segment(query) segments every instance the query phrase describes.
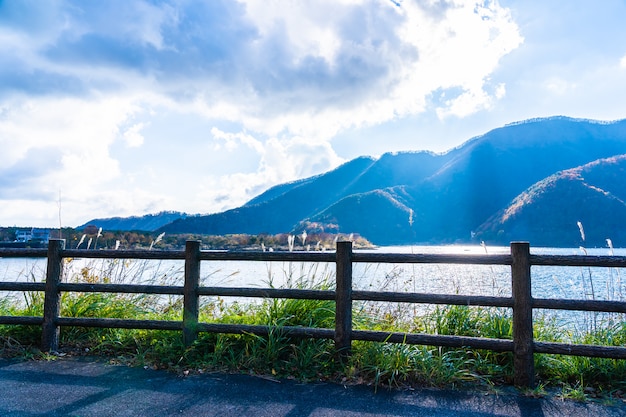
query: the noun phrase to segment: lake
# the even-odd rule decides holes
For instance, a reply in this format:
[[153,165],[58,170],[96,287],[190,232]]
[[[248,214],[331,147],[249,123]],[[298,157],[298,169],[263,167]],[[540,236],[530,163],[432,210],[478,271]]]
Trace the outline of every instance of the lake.
[[[368,264],[354,263],[353,268],[353,286],[362,290],[404,291],[424,293],[501,296],[511,296],[510,266],[501,265],[395,264]],[[201,286],[263,287],[310,287],[334,280],[335,263],[321,263],[234,261],[203,261],[201,265]],[[622,278],[623,271],[615,268],[605,268],[532,266],[532,296],[539,298],[593,299],[626,301],[626,277]],[[72,282],[89,275],[96,280],[108,280],[115,283],[151,283],[161,285],[183,285],[184,261],[73,259],[65,263],[64,270],[64,280]],[[46,259],[0,258],[0,281],[42,281],[45,276]],[[450,246],[391,246],[368,250],[383,253],[509,254],[509,247],[493,247],[448,245]],[[588,327],[591,321],[601,320],[607,317],[614,319],[615,315],[594,314],[571,312],[537,312],[535,316],[542,315],[560,320],[572,327]],[[582,249],[572,248],[531,248],[532,254],[584,255]],[[609,248],[585,249],[588,255],[610,255]],[[614,249],[614,255],[626,256],[626,249]],[[427,311],[429,307],[421,307],[419,311]],[[387,305],[390,310],[399,307]]]

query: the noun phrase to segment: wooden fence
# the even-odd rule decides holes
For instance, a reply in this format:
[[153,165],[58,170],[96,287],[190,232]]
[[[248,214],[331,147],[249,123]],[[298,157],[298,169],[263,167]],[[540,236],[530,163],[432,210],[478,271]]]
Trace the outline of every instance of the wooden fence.
[[[618,301],[575,300],[533,298],[531,294],[531,265],[607,267],[626,267],[626,257],[610,256],[577,256],[531,255],[529,244],[525,242],[512,242],[510,255],[395,254],[353,252],[351,242],[338,242],[336,252],[216,252],[201,251],[199,241],[187,241],[185,251],[103,250],[80,250],[64,249],[62,240],[51,240],[47,249],[0,249],[0,257],[47,257],[46,282],[0,282],[0,291],[45,291],[43,317],[0,316],[0,325],[42,325],[42,351],[55,351],[58,347],[61,326],[166,330],[181,331],[185,345],[193,344],[200,332],[268,335],[271,329],[267,326],[206,323],[199,322],[199,300],[201,296],[221,296],[334,300],[336,304],[335,329],[286,326],[280,328],[285,334],[294,337],[333,339],[340,358],[350,354],[352,340],[428,345],[460,348],[464,347],[514,353],[514,383],[519,386],[534,386],[534,354],[539,353],[626,359],[626,347],[620,347],[539,342],[533,339],[533,309],[555,309],[600,312],[626,313],[626,302]],[[513,339],[507,339],[356,330],[352,328],[352,301],[368,301],[499,307],[512,308]],[[511,265],[512,297],[449,295],[401,292],[362,291],[352,289],[352,265],[358,263],[421,263],[499,265]],[[208,287],[199,287],[201,261],[226,261],[242,261],[323,262],[336,264],[336,289],[332,290]],[[181,321],[60,317],[60,296],[62,292],[93,292],[183,295],[183,313]],[[184,260],[184,286],[164,286],[133,284],[101,284],[61,282],[63,258],[79,258]]]

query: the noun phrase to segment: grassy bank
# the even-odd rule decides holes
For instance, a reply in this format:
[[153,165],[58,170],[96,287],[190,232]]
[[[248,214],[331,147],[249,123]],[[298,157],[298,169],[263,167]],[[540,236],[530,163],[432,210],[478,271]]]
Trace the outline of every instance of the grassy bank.
[[[201,322],[270,325],[272,330],[268,336],[209,334],[203,333],[192,347],[184,348],[180,332],[110,329],[61,328],[61,354],[72,355],[99,355],[121,363],[165,369],[183,373],[216,371],[253,373],[278,378],[293,378],[305,381],[328,380],[349,384],[370,384],[378,389],[418,386],[455,387],[479,387],[496,390],[511,385],[513,380],[512,354],[477,350],[354,341],[352,356],[344,363],[336,362],[333,341],[289,338],[280,332],[281,326],[298,326],[334,328],[334,302],[307,300],[261,300],[256,303],[227,302],[223,299],[206,297],[201,309]],[[457,306],[435,307],[416,315],[407,313],[412,306],[399,304],[385,309],[374,303],[356,303],[353,311],[354,329],[361,329],[499,338],[511,338],[512,328],[510,312],[504,309]],[[581,400],[593,398],[623,400],[626,390],[626,361],[553,355],[536,355],[537,389],[530,393],[537,396],[546,391],[556,391],[564,397]],[[140,319],[180,320],[182,316],[182,298],[94,293],[92,294],[63,294],[61,315],[65,317],[98,317]],[[536,340],[625,346],[626,342],[626,324],[621,320],[599,324],[583,334],[575,334],[547,319],[539,319],[535,327]],[[41,335],[40,327],[18,326],[0,326],[0,355],[53,358],[37,351]],[[38,293],[24,293],[19,300],[7,298],[0,300],[0,315],[42,316],[44,296]],[[332,276],[316,277],[316,270],[303,275],[287,281],[295,288],[332,289]],[[112,279],[83,269],[80,274],[69,279],[80,282],[100,282]]]

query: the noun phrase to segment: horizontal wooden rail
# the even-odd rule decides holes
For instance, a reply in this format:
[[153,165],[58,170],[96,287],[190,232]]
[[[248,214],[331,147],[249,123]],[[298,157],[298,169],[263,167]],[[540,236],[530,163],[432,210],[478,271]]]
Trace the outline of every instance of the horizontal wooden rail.
[[[185,251],[111,250],[64,249],[61,241],[51,240],[47,250],[0,248],[0,257],[47,258],[46,282],[0,282],[0,291],[44,292],[44,313],[42,317],[19,316],[0,316],[0,325],[33,325],[42,327],[42,350],[57,350],[60,327],[67,326],[182,331],[185,345],[193,344],[199,332],[266,335],[276,332],[292,337],[334,339],[339,360],[349,356],[353,340],[492,350],[499,352],[513,352],[516,385],[530,386],[534,384],[534,353],[626,359],[626,347],[610,346],[580,345],[533,341],[532,309],[549,309],[617,313],[626,313],[626,302],[618,301],[555,299],[533,298],[530,292],[531,266],[626,267],[626,257],[532,255],[528,243],[511,243],[511,255],[401,254],[387,254],[352,251],[351,242],[338,242],[337,252],[279,252],[201,251],[197,241],[188,241]],[[496,307],[512,309],[513,335],[512,340],[475,337],[357,330],[352,327],[352,301],[410,303]],[[500,297],[354,290],[352,286],[352,267],[353,263],[371,263],[414,264],[427,263],[448,264],[503,265],[511,267],[512,297]],[[335,301],[335,329],[292,326],[273,326],[199,322],[199,299],[203,296],[306,299]],[[200,286],[200,261],[304,262],[336,264],[336,288],[327,290]],[[64,292],[146,294],[182,296],[184,305],[182,321],[144,320],[105,318],[60,317],[60,297]],[[63,263],[65,258],[108,259],[178,260],[184,261],[184,286],[101,283],[75,283],[61,282]]]
[[511,340],[461,336],[421,334],[409,333],[393,333],[376,331],[352,330],[353,340],[394,343],[426,345],[438,346],[456,348],[470,348],[490,350],[501,352],[509,351],[513,351],[513,341]]
[[626,313],[626,302],[599,300],[582,300],[550,299],[532,299],[532,305],[534,309],[552,309],[578,311],[603,312]]
[[579,345],[559,343],[549,342],[534,342],[534,350],[536,353],[555,354],[606,358],[619,359],[626,359],[626,347],[599,346],[595,345]]
[[[412,263],[468,264],[477,265],[511,265],[512,259],[510,255],[482,255],[432,254],[400,254],[357,252],[352,254],[352,261],[359,263],[391,263],[395,264]],[[324,252],[287,252],[209,251],[203,251],[200,256],[200,260],[227,261],[295,262],[321,262],[334,263],[336,259],[335,253],[330,251]],[[112,259],[178,260],[184,260],[184,252],[167,250],[106,250],[64,249],[60,253],[65,258]],[[626,256],[553,255],[542,255],[530,254],[530,263],[534,266],[609,267],[626,268]],[[46,249],[30,249],[0,248],[0,258],[44,258],[47,254]]]
[[477,255],[437,254],[404,254],[382,253],[355,252],[352,256],[352,261],[362,263],[388,263],[399,264],[406,263],[417,264],[421,263],[448,264],[496,265],[511,265],[513,258],[509,255]]
[[325,339],[333,339],[335,334],[333,329],[292,326],[284,326],[276,327],[261,325],[239,325],[216,323],[198,323],[198,330],[203,332],[216,333],[241,334],[253,334],[261,336],[267,336],[272,332],[277,332],[285,336],[306,338]]
[[[359,263],[412,263],[416,264],[425,263],[491,265],[511,265],[511,255],[467,255],[445,254],[400,254],[360,252],[354,252],[351,261]],[[276,251],[272,252],[248,251],[201,251],[200,260],[213,261],[248,261],[271,262],[317,262],[336,263],[336,253],[331,251],[319,252],[290,252]],[[110,259],[177,260],[185,260],[185,255],[183,251],[161,250],[98,250],[76,249],[63,249],[59,252],[65,258]],[[46,257],[46,249],[12,249],[0,248],[0,257],[41,258]]]
[[459,295],[436,294],[416,293],[388,292],[360,291],[353,291],[352,300],[410,303],[436,304],[478,306],[505,307],[513,307],[513,303],[512,298],[508,297],[475,296]]
[[153,260],[185,260],[185,251],[163,250],[164,251],[145,250],[98,250],[76,249],[61,249],[61,255],[65,258],[77,258],[100,259],[130,259]]
[[179,331],[183,329],[183,321],[147,320],[122,319],[110,318],[87,318],[65,317],[58,317],[56,320],[56,324],[60,326],[88,327],[93,328],[115,328],[132,329],[155,330],[174,330]]
[[45,284],[42,282],[0,282],[0,291],[45,291]]
[[0,248],[0,258],[43,258],[47,257],[47,249],[33,249],[25,248],[27,249],[9,248]]
[[[439,294],[392,292],[368,291],[354,290],[352,299],[356,301],[367,301],[455,305],[495,307],[512,308],[512,299],[508,297],[474,296]],[[199,287],[197,293],[201,296],[240,297],[245,298],[281,298],[323,300],[335,300],[335,292],[328,290],[312,290],[230,287]],[[168,286],[133,284],[115,284],[59,283],[58,288],[64,292],[149,294],[158,295],[183,295],[184,286]],[[533,298],[532,305],[534,309],[548,309],[616,313],[626,313],[626,302],[598,300],[541,299]],[[44,291],[46,285],[41,282],[0,282],[0,291]]]
[[530,255],[530,263],[534,266],[556,266],[579,267],[612,267],[621,268],[626,267],[626,256],[599,256],[577,255]]
[[183,287],[181,286],[144,285],[140,284],[109,284],[71,283],[59,283],[58,287],[59,291],[66,292],[75,292],[92,293],[90,292],[107,293],[151,294],[164,295],[183,295]]
[[335,300],[335,291],[321,290],[286,289],[261,288],[217,287],[198,287],[198,294],[202,296],[240,297],[267,298],[284,298],[297,299],[320,300]]
[[23,316],[0,316],[0,325],[36,325],[41,326],[43,322],[43,317]]

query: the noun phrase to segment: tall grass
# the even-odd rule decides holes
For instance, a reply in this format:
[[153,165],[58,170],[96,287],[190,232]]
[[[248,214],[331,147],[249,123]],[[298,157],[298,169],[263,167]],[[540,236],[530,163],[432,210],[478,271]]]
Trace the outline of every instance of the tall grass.
[[[623,286],[621,280],[620,268],[609,268],[609,275],[605,282],[605,294],[602,294],[602,286],[596,285],[594,276],[591,267],[584,268],[580,267],[580,272],[582,284],[583,298],[593,300],[600,299],[620,301],[624,300]],[[614,322],[624,322],[624,315],[618,313],[610,314],[594,312],[584,314],[584,320],[587,324],[586,333],[595,334],[593,333],[602,332],[603,328],[612,327]],[[586,237],[582,222],[578,221],[577,224],[580,234],[582,244],[584,245]],[[612,240],[607,238],[606,241],[609,256],[614,256],[614,250]],[[588,255],[587,249],[582,245],[578,248],[584,255]],[[583,333],[582,337],[586,337]]]

